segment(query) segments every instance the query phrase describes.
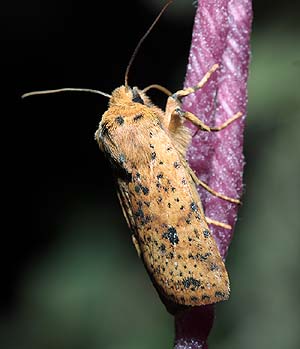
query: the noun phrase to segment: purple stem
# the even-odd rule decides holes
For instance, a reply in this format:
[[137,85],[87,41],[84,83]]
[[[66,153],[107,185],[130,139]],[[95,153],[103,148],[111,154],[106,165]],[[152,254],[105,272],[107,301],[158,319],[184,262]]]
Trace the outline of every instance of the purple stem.
[[[244,162],[243,151],[243,134],[247,100],[247,82],[250,47],[249,43],[252,19],[252,7],[251,0],[199,0],[195,20],[185,86],[195,86],[214,63],[218,63],[220,68],[212,77],[202,90],[185,98],[183,108],[195,114],[210,126],[219,125],[239,111],[245,115],[220,132],[212,133],[200,131],[194,136],[188,152],[188,158],[191,166],[201,180],[217,191],[231,197],[237,198],[241,197],[243,186],[242,179]],[[193,308],[177,314],[175,318],[176,335],[175,344],[176,349],[186,349],[207,348],[207,338],[212,327],[214,316],[214,305]],[[200,187],[199,190],[206,216],[216,220],[230,224],[232,229],[228,230],[211,225],[210,228],[217,242],[221,255],[225,259],[233,233],[233,229],[237,218],[237,205],[223,200],[213,196]],[[197,131],[193,125],[189,125],[193,133]]]

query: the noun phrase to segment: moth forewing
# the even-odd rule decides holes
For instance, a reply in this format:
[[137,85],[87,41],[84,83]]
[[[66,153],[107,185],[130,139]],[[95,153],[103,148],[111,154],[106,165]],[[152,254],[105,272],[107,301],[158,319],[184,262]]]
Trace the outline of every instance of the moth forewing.
[[[173,94],[165,88],[156,84],[148,86],[142,91],[136,87],[130,88],[128,84],[128,76],[130,68],[140,46],[171,2],[170,0],[164,6],[150,27],[138,43],[131,57],[125,73],[125,85],[115,89],[111,95],[97,90],[81,88],[65,88],[53,90],[29,92],[22,97],[26,97],[34,95],[75,91],[96,93],[109,98],[109,107],[103,116],[95,136],[101,149],[107,156],[113,167],[118,187],[118,195],[126,220],[133,234],[132,239],[138,253],[141,257],[156,287],[164,297],[176,303],[190,306],[214,303],[229,298],[229,282],[226,270],[216,244],[208,228],[207,221],[224,228],[231,228],[228,224],[205,218],[200,199],[196,189],[196,184],[201,186],[217,197],[233,203],[240,203],[239,199],[231,198],[219,193],[197,178],[188,165],[185,158],[190,135],[183,125],[183,120],[189,120],[203,131],[217,132],[223,129],[243,115],[239,111],[220,126],[209,127],[191,113],[182,111],[179,100],[203,87],[212,74],[217,70],[219,64],[214,64],[197,85],[180,90]],[[151,88],[157,88],[169,96],[165,112],[151,103],[145,92]]]
[[176,303],[186,305],[198,305],[214,303],[229,297],[229,284],[227,272],[215,242],[209,231],[201,205],[201,202],[189,169],[184,157],[189,139],[189,134],[182,124],[182,120],[176,115],[167,114],[152,104],[146,95],[137,89],[123,86],[114,91],[107,111],[103,116],[95,137],[113,165],[119,186],[119,197],[127,222],[132,230],[134,243],[157,289],[166,297]]

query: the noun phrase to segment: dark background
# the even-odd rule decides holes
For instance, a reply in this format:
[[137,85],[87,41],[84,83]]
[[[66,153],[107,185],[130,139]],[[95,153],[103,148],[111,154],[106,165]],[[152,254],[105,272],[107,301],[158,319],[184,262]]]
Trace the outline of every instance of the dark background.
[[[137,257],[118,203],[110,169],[93,138],[102,114],[107,108],[107,98],[96,95],[72,93],[32,97],[21,101],[20,96],[27,91],[65,87],[84,87],[98,89],[108,93],[124,82],[124,73],[133,49],[161,8],[163,1],[40,1],[29,0],[1,3],[1,112],[3,149],[2,162],[2,202],[5,209],[2,216],[0,348],[22,348],[86,348],[170,348],[173,338],[173,323],[157,296]],[[299,98],[300,54],[299,5],[292,1],[255,1],[252,43],[252,58],[249,85],[249,115],[245,139],[246,168],[245,175],[246,191],[235,236],[227,259],[232,285],[232,296],[229,302],[218,305],[216,325],[211,341],[211,347],[234,348],[296,348],[299,343],[297,328],[299,316],[299,248],[300,244],[299,203],[300,150],[299,131]],[[142,47],[130,72],[129,83],[141,87],[158,82],[173,91],[182,87],[188,56],[195,7],[191,1],[178,0],[169,8]],[[151,93],[155,102],[162,106],[164,102],[160,94]]]

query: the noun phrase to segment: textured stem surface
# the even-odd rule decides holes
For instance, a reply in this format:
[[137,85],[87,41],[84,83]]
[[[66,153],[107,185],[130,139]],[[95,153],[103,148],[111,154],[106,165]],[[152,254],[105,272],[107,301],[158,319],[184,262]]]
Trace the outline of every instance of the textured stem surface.
[[[199,0],[194,24],[192,41],[185,83],[186,87],[196,85],[213,64],[218,63],[220,67],[203,89],[185,98],[183,104],[183,108],[193,113],[210,126],[219,125],[239,111],[245,115],[220,132],[211,133],[200,131],[196,133],[197,129],[193,125],[189,125],[195,134],[188,152],[188,158],[191,166],[201,180],[217,191],[233,198],[241,197],[243,187],[242,180],[244,162],[243,151],[243,134],[247,100],[247,82],[250,46],[249,45],[252,17],[252,7],[251,0]],[[213,323],[214,315],[214,306],[206,306],[189,310],[175,316],[176,332],[175,348],[180,349],[208,348],[206,342]],[[210,228],[217,242],[222,258],[226,256],[233,233],[233,228],[237,219],[237,205],[215,197],[200,187],[199,190],[206,216],[231,225],[232,229],[228,230],[211,225]]]

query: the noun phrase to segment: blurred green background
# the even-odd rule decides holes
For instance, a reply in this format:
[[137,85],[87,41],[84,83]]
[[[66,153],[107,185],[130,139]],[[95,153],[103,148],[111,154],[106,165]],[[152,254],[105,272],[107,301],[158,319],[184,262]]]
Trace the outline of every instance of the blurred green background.
[[[93,139],[93,134],[108,102],[97,96],[67,95],[37,97],[21,102],[19,97],[22,93],[36,89],[76,86],[100,89],[108,93],[122,83],[124,71],[133,48],[158,11],[163,1],[140,1],[105,3],[97,1],[30,1],[3,4],[1,40],[4,71],[2,84],[8,94],[10,120],[13,128],[7,144],[11,185],[7,205],[10,215],[4,217],[9,224],[7,243],[3,243],[3,263],[0,329],[0,347],[4,349],[96,349],[100,348],[127,349],[171,348],[174,336],[173,321],[158,298],[131,243],[130,233],[122,216],[113,185],[110,169]],[[248,119],[245,137],[245,192],[234,237],[227,259],[232,288],[231,300],[217,306],[215,326],[210,337],[210,348],[251,348],[294,349],[300,346],[299,321],[299,298],[300,194],[299,189],[300,167],[300,47],[299,2],[287,0],[283,3],[279,1],[254,1],[254,15],[250,74]],[[140,87],[155,82],[176,90],[182,86],[189,49],[194,10],[191,1],[176,0],[143,46],[131,71],[130,80]],[[155,102],[162,103],[160,95],[154,95]]]

